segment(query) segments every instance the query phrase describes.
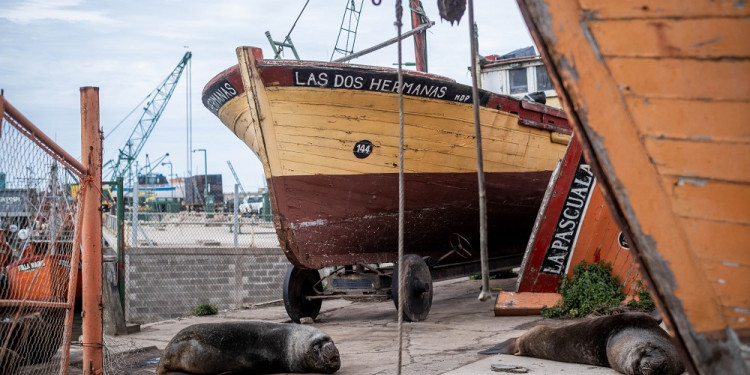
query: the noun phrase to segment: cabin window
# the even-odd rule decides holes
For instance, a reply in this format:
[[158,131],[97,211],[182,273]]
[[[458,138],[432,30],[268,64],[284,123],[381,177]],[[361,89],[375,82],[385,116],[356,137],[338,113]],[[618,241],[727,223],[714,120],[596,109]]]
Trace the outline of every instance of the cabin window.
[[553,85],[550,79],[547,71],[544,65],[539,65],[535,67],[536,71],[537,88],[536,89],[537,91],[552,90],[554,89]]
[[523,93],[529,92],[528,91],[527,69],[523,68],[524,69],[513,69],[509,71],[510,79],[510,94]]

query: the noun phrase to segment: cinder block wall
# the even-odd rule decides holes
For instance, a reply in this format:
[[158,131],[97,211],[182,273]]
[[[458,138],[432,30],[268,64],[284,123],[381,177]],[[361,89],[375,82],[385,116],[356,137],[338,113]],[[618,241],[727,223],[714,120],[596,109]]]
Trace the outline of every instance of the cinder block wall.
[[282,298],[282,289],[285,273],[290,264],[280,248],[222,248],[205,247],[201,248],[127,248],[125,254],[125,317],[127,322],[140,324],[186,316],[197,306],[204,303],[210,303],[220,309],[236,309],[259,303],[274,301]]

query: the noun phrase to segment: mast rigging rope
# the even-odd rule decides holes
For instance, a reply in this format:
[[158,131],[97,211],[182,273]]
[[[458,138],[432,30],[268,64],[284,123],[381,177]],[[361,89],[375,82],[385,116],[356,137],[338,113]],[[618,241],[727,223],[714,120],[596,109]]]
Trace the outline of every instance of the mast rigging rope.
[[405,285],[406,274],[404,264],[404,194],[404,117],[403,90],[402,43],[401,35],[402,31],[402,22],[403,8],[400,0],[396,0],[396,20],[395,25],[397,29],[398,43],[397,42],[398,58],[398,81],[399,129],[399,203],[398,226],[398,265],[399,269],[398,276],[398,349],[398,363],[397,374],[401,375],[403,345],[403,319],[404,301],[406,298],[405,289]]
[[278,58],[283,51],[284,46],[289,39],[292,32],[296,26],[297,23],[309,3],[310,0],[307,0],[305,4],[297,17],[289,31],[285,37],[274,57],[274,58]]

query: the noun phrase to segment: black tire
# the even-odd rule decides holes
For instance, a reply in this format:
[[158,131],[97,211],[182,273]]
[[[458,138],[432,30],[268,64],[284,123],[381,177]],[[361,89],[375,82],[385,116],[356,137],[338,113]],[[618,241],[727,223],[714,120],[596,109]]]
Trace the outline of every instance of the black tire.
[[[433,295],[432,279],[429,268],[423,259],[415,254],[404,255],[405,277],[405,297],[403,311],[403,318],[408,321],[412,322],[416,322],[425,320],[430,312]],[[398,310],[399,292],[398,288],[399,282],[399,265],[396,264],[394,270],[392,279],[391,290],[395,306]]]
[[285,308],[289,316],[294,322],[299,323],[301,318],[307,317],[315,319],[319,312],[323,301],[319,299],[311,300],[307,300],[306,296],[318,295],[313,288],[321,279],[317,270],[300,269],[294,266],[290,266],[287,271],[285,276],[283,290],[283,296]]

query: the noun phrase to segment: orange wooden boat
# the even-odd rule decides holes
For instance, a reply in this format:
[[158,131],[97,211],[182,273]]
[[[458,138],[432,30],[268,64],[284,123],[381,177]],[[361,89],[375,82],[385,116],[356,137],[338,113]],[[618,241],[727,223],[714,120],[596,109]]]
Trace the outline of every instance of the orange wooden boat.
[[710,374],[747,374],[749,365],[743,360],[741,343],[750,344],[750,181],[750,134],[746,120],[750,110],[750,7],[743,1],[670,0],[657,2],[592,0],[519,0],[520,7],[575,129],[616,219],[627,233],[658,304],[675,337],[690,373]]
[[552,177],[535,225],[519,275],[517,292],[555,293],[563,277],[573,275],[573,266],[583,262],[606,262],[612,266],[612,273],[620,280],[624,294],[631,294],[637,291],[638,283],[641,278],[638,267],[625,235],[619,228],[607,206],[601,189],[590,169],[590,165],[584,160],[580,143],[573,139],[564,157]]
[[[15,300],[27,300],[53,302],[63,301],[67,298],[68,280],[70,272],[70,256],[73,250],[74,209],[69,192],[60,183],[57,164],[53,164],[50,169],[48,185],[40,192],[33,189],[15,191],[27,197],[21,201],[33,202],[29,207],[18,211],[20,216],[14,217],[14,221],[24,226],[14,234],[14,241],[8,242],[6,235],[0,235],[0,256],[4,250],[10,255],[0,259],[5,261],[5,271],[7,275],[7,290],[0,291],[0,298]],[[81,274],[79,271],[76,292],[76,297],[81,297]],[[13,257],[14,249],[17,254]]]

